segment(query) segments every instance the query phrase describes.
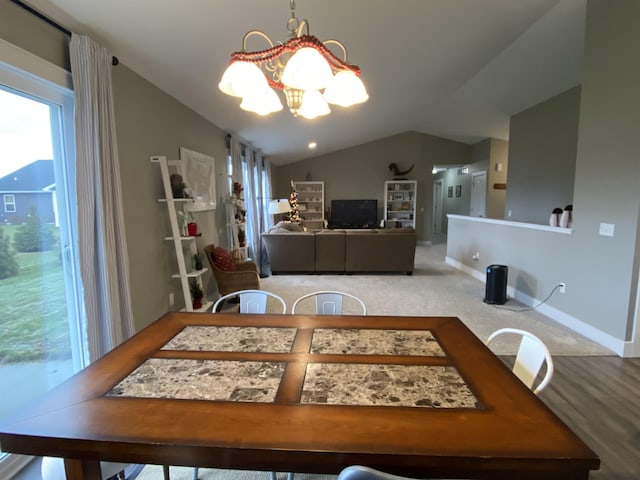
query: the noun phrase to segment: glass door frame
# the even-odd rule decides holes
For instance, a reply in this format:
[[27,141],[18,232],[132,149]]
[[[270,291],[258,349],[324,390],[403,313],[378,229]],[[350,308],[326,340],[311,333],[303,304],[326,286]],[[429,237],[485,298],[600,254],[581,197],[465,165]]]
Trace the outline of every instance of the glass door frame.
[[[79,263],[76,259],[78,250],[76,228],[77,211],[75,198],[72,194],[75,190],[75,152],[74,97],[70,73],[0,38],[0,85],[5,90],[49,105],[56,187],[57,211],[60,221],[60,242],[62,250],[66,298],[72,354],[73,371],[78,371],[89,363],[85,330],[86,318],[84,307]],[[9,478],[30,461],[32,457],[0,453],[0,478]]]

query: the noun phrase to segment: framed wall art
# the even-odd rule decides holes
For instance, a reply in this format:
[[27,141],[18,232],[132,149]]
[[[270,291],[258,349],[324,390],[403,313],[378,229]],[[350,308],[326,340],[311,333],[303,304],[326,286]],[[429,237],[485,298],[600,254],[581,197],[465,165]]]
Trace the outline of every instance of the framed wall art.
[[457,197],[461,197],[462,187],[462,185],[457,185],[456,188],[456,192],[455,196]]
[[216,209],[215,168],[215,161],[213,157],[188,149],[184,147],[180,147],[180,159],[183,163],[183,169],[184,181],[192,196],[194,203],[190,210],[194,211],[200,211]]
[[453,197],[453,186],[449,186],[448,189],[448,196],[449,198]]

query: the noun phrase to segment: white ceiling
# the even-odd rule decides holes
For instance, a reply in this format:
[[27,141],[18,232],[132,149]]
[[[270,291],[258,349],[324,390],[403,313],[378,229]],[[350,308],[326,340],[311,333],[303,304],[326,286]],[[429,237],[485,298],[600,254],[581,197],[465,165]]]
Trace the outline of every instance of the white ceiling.
[[[236,133],[269,156],[274,164],[283,164],[345,148],[406,131],[417,131],[472,144],[488,137],[508,140],[509,116],[581,83],[586,0],[296,0],[296,17],[309,21],[310,33],[323,40],[335,37],[347,46],[349,62],[359,65],[371,99],[364,104],[347,109],[335,107],[329,116],[313,120],[295,118],[286,110],[263,118],[240,110],[238,99],[222,94],[216,87],[232,52],[242,49],[242,37],[248,30],[261,29],[275,41],[287,40],[286,24],[290,16],[288,0],[192,0],[184,1],[132,0],[29,0],[32,6],[74,31],[87,34],[107,47],[121,62],[222,129]],[[248,49],[262,49],[268,46],[253,38]],[[312,140],[319,144],[313,153],[306,146]]]

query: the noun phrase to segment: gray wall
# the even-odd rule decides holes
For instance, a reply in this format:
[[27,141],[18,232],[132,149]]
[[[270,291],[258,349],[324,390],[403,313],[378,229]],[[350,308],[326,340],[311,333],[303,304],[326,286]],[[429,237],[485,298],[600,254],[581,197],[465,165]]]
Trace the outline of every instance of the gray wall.
[[[170,276],[178,270],[174,252],[170,243],[162,239],[170,232],[166,207],[156,200],[163,196],[159,166],[150,163],[149,156],[164,155],[171,159],[179,159],[179,147],[183,146],[215,157],[218,195],[225,191],[225,159],[224,132],[172,98],[122,64],[113,69],[114,101],[125,214],[125,224],[130,265],[131,292],[136,329],[141,329],[169,310],[168,293],[175,292],[176,310],[183,304],[179,283]],[[68,40],[65,35],[11,3],[3,1],[0,5],[0,37],[57,65],[68,69]],[[198,244],[217,243],[219,235],[224,235],[224,207],[213,211],[198,213],[198,223],[203,234]],[[207,276],[204,282],[215,288]],[[219,206],[223,199],[218,198]]]
[[[164,196],[159,165],[150,163],[149,156],[163,155],[170,159],[178,159],[180,145],[215,158],[216,174],[217,209],[197,213],[197,224],[202,235],[197,242],[199,251],[208,243],[219,243],[218,238],[224,235],[226,220],[222,196],[226,188],[226,160],[224,132],[123,65],[119,65],[113,69],[114,101],[122,183],[134,313],[137,327],[146,325],[170,309],[168,301],[169,293],[173,291],[176,303],[171,309],[180,309],[184,303],[179,281],[170,277],[177,271],[176,255],[172,243],[162,239],[171,232],[166,205],[156,200]],[[205,290],[211,292],[210,278],[208,274],[203,280],[210,287]]]
[[[640,212],[640,196],[637,189],[640,176],[640,64],[638,60],[640,1],[620,1],[590,0],[588,4],[584,67],[574,199],[574,228],[576,244],[573,253],[576,271],[575,282],[585,298],[600,299],[596,302],[577,302],[576,309],[577,314],[588,318],[598,327],[629,339],[631,333],[638,272],[638,216]],[[611,238],[598,235],[600,222],[615,224],[615,236]],[[578,274],[579,268],[584,271],[585,263],[595,267],[592,275]]]
[[433,165],[464,164],[469,162],[472,147],[465,144],[414,132],[404,133],[326,155],[307,159],[272,169],[274,182],[274,197],[287,197],[290,192],[290,180],[305,180],[309,175],[313,181],[325,181],[325,205],[330,206],[332,199],[378,199],[378,219],[382,218],[384,181],[394,179],[388,168],[389,163],[396,163],[401,170],[405,170],[414,165],[413,169],[405,178],[417,181],[418,192],[416,208],[417,212],[416,227],[419,241],[429,240],[431,230]]
[[[480,271],[490,263],[504,263],[510,266],[509,284],[535,298],[543,299],[557,282],[564,281],[567,285],[565,295],[555,295],[549,302],[553,307],[597,330],[625,342],[631,342],[635,316],[638,268],[640,197],[637,190],[640,173],[638,126],[640,122],[640,62],[636,61],[640,35],[636,22],[640,16],[640,2],[624,1],[588,0],[583,82],[580,96],[579,121],[564,118],[568,126],[549,138],[565,156],[549,152],[556,160],[569,162],[574,142],[578,146],[575,167],[575,186],[573,190],[574,222],[571,236],[547,231],[530,231],[517,227],[456,221],[450,224],[447,255],[471,269]],[[528,213],[522,216],[545,222],[549,213],[548,201],[541,210],[536,204],[547,198],[539,195],[539,188],[529,188],[528,196],[515,187],[511,175],[520,176],[519,172],[530,172],[534,177],[559,166],[554,163],[541,168],[538,163],[546,161],[531,134],[520,128],[519,121],[530,121],[534,132],[545,130],[552,133],[548,127],[569,111],[574,112],[578,91],[574,89],[520,115],[511,131],[507,208],[512,208],[515,216],[521,216],[520,209]],[[599,236],[599,226],[602,222],[615,224],[614,237]],[[480,265],[473,262],[470,255],[480,250],[482,261]],[[558,100],[566,107],[560,110],[554,103]],[[555,203],[569,201],[558,197]],[[526,143],[532,152],[523,150]]]
[[573,203],[573,194],[580,109],[580,88],[576,87],[513,116],[510,123],[508,186],[506,193],[506,216],[508,220],[548,225],[551,212],[556,207],[562,208]]

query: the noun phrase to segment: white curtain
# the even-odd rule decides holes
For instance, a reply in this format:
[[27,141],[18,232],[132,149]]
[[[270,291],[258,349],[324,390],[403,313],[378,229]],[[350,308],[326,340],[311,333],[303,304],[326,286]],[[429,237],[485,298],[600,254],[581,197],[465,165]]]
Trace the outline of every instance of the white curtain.
[[244,192],[247,227],[246,232],[250,255],[255,262],[262,276],[270,275],[269,264],[264,262],[266,256],[261,239],[261,233],[268,229],[272,224],[272,219],[268,212],[268,206],[271,199],[271,182],[269,162],[260,151],[255,150],[244,143],[236,136],[232,134],[230,146],[233,180],[241,182],[244,188]]
[[86,36],[73,34],[70,44],[70,56],[75,96],[76,151],[77,171],[78,223],[79,253],[87,319],[87,338],[90,361],[94,361],[135,333],[129,286],[129,268],[124,225],[119,164],[116,140],[111,77],[112,57],[108,51]]
[[257,193],[258,235],[256,241],[257,248],[256,261],[259,268],[260,275],[264,277],[271,275],[271,270],[266,249],[261,236],[262,233],[268,231],[273,224],[273,216],[268,212],[270,201],[272,200],[271,177],[270,162],[260,152],[256,152],[256,174],[258,178],[259,189]]

